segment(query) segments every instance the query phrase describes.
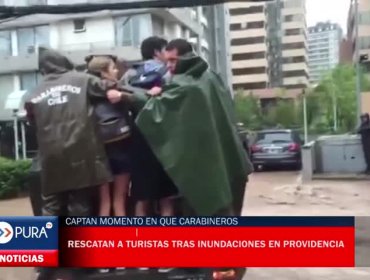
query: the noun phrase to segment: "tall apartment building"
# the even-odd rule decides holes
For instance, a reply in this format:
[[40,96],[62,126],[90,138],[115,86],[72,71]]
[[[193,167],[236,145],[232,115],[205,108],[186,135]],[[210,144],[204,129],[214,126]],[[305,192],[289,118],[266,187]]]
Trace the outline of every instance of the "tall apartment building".
[[288,89],[296,89],[306,87],[308,83],[307,50],[307,38],[306,34],[307,28],[305,16],[306,12],[305,5],[305,0],[275,0],[277,1],[262,3],[248,3],[238,2],[228,4],[230,11],[231,49],[232,55],[233,85],[234,89],[252,90],[278,87]]
[[[360,55],[365,54],[370,55],[370,0],[358,0],[358,15],[359,25],[358,30]],[[355,56],[356,42],[355,38],[356,34],[355,27],[356,20],[355,19],[355,10],[354,1],[352,1],[351,4],[348,16],[347,27],[348,28],[347,32],[348,40],[350,40],[352,44],[352,52],[353,56],[352,57],[355,63]]]
[[267,31],[266,26],[267,22],[265,8],[265,4],[255,4],[238,2],[228,4],[230,11],[230,29],[232,61],[231,65],[233,74],[232,81],[234,90],[242,89],[247,90],[259,89],[268,87],[269,83],[268,73],[267,44]]
[[341,28],[338,24],[327,22],[321,22],[313,26],[308,28],[309,56],[310,82],[313,84],[317,84],[321,79],[328,71],[332,69],[339,63],[340,55],[340,48],[342,41],[342,37],[343,33]]
[[[68,56],[77,64],[84,64],[84,57],[92,53],[108,53],[117,55],[131,61],[141,60],[139,45],[147,36],[158,35],[168,39],[179,38],[186,38],[193,42],[197,51],[205,57],[213,69],[221,74],[227,83],[231,74],[228,73],[227,68],[229,58],[226,52],[227,46],[227,33],[219,26],[226,25],[221,22],[228,19],[223,4],[205,9],[201,8],[120,10],[114,11],[107,10],[90,13],[51,15],[40,14],[27,16],[4,22],[0,24],[0,121],[12,120],[12,112],[4,109],[6,97],[12,92],[19,90],[28,90],[35,86],[40,79],[37,61],[37,45],[49,46],[60,51]],[[104,3],[108,1],[101,0],[0,0],[0,4],[13,5],[95,3]]]
[[342,64],[351,64],[352,62],[352,42],[346,38],[343,38],[340,44],[340,48],[339,63]]

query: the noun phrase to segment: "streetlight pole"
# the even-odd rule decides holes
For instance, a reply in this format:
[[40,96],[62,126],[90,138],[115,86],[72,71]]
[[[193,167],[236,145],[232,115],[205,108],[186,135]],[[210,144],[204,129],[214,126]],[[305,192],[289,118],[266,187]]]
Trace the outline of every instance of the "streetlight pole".
[[306,93],[305,89],[302,90],[303,98],[303,110],[304,126],[304,140],[305,146],[308,142],[308,132],[307,115],[307,110],[306,97]]
[[336,93],[335,86],[333,78],[333,73],[332,71],[330,76],[331,80],[332,95],[333,101],[333,129],[335,133],[337,130],[338,125],[337,114],[337,98]]
[[361,72],[360,59],[359,48],[360,50],[359,41],[359,13],[358,8],[359,10],[358,4],[358,0],[352,0],[354,1],[355,21],[355,53],[356,73],[356,87],[357,107],[357,122],[360,122],[360,117],[362,108],[361,107]]

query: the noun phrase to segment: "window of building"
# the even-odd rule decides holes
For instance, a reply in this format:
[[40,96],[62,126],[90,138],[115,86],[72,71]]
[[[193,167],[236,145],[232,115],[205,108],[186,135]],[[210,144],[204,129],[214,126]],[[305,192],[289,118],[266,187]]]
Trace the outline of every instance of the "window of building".
[[73,21],[74,28],[74,32],[77,33],[84,32],[86,31],[85,20],[83,19],[77,19]]
[[231,41],[231,45],[234,46],[239,46],[244,45],[255,44],[264,43],[265,41],[265,37],[261,36],[263,37],[252,37],[242,38],[232,39]]
[[284,78],[299,77],[307,77],[308,80],[308,73],[304,70],[295,70],[293,71],[285,71],[283,72],[283,76]]
[[[150,20],[148,21],[146,17],[150,15],[134,15],[136,16],[121,17],[115,18],[114,23],[115,21],[116,46],[140,46],[141,40],[144,35],[146,36],[148,32],[149,33],[153,32],[152,34],[159,35],[164,35],[164,29],[161,34],[154,33],[154,22],[152,27],[150,24]],[[155,32],[160,32],[157,28]]]
[[260,82],[256,83],[247,83],[233,84],[233,91],[244,90],[263,89],[267,87],[267,82]]
[[159,17],[152,15],[152,22],[153,30],[153,34],[159,36],[163,36],[165,33],[165,23],[163,19]]
[[11,39],[11,32],[9,31],[0,31],[0,55],[7,56],[11,56],[12,52]]
[[257,29],[264,28],[265,23],[262,21],[258,21],[256,22],[249,22],[235,23],[230,25],[230,30],[234,31],[248,29]]
[[[181,29],[182,38],[187,38],[187,28],[184,26],[182,26]],[[154,30],[154,27],[153,28]]]
[[247,29],[257,29],[262,28],[264,27],[264,23],[263,21],[259,21],[257,22],[248,22],[247,25]]
[[283,48],[284,50],[299,49],[305,48],[305,43],[303,42],[298,42],[296,43],[289,43],[283,44]]
[[26,72],[20,74],[20,82],[21,90],[31,90],[36,87],[38,83],[42,80],[42,77],[40,73],[38,72]]
[[30,54],[35,53],[37,47],[40,46],[49,46],[49,27],[48,25],[44,25],[42,26],[38,26],[26,28],[23,28],[17,29],[18,49],[19,54],[23,55],[26,54]]
[[370,11],[366,11],[364,12],[360,12],[359,15],[359,23],[362,25],[370,25]]
[[266,73],[266,68],[264,67],[253,67],[249,68],[233,69],[232,70],[233,75],[246,75],[257,74],[261,74]]
[[298,14],[294,14],[296,15],[288,15],[284,17],[284,21],[287,22],[297,22],[304,21],[304,15]]
[[236,15],[242,15],[249,14],[262,13],[264,11],[264,7],[261,5],[255,5],[257,6],[253,6],[246,8],[240,8],[230,9],[230,14],[231,16]]
[[296,57],[285,57],[281,60],[283,60],[283,63],[302,63],[306,61],[306,58],[303,56],[298,56]]
[[300,35],[304,33],[304,31],[302,29],[298,28],[294,29],[286,29],[284,32],[285,35],[288,36]]
[[370,49],[370,37],[360,37],[359,40],[359,45],[360,49]]
[[238,54],[234,54],[232,55],[232,59],[233,61],[242,60],[261,59],[266,57],[266,52],[255,52],[253,53],[248,53]]

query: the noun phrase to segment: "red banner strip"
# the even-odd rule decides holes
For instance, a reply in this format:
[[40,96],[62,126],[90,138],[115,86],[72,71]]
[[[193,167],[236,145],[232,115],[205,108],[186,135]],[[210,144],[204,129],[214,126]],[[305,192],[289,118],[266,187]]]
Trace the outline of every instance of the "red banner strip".
[[353,267],[355,263],[354,236],[354,227],[206,227],[67,227],[61,229],[60,265],[64,267],[202,267]]
[[7,267],[58,267],[58,250],[0,250],[0,266]]

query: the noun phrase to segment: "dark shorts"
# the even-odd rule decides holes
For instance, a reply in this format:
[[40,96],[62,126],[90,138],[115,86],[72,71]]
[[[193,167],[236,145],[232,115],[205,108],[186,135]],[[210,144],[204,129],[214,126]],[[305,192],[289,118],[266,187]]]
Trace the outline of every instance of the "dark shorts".
[[132,181],[131,195],[134,201],[155,200],[178,195],[178,189],[167,174],[147,143],[145,139],[135,126],[133,129],[132,146],[131,154],[132,164],[132,171],[131,175]]
[[105,145],[107,155],[111,170],[112,174],[115,175],[120,175],[126,173],[130,173],[132,168],[131,166],[130,153],[131,143],[131,139],[129,138],[117,142],[111,143]]

